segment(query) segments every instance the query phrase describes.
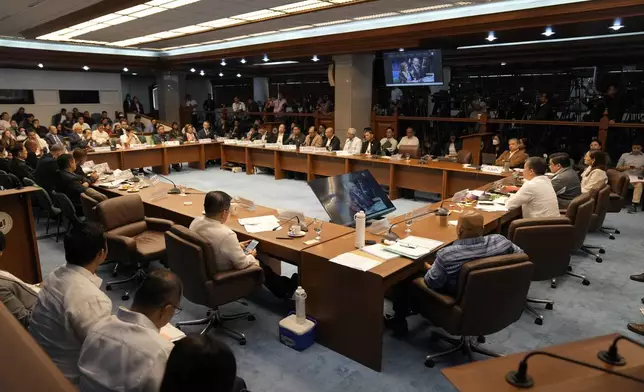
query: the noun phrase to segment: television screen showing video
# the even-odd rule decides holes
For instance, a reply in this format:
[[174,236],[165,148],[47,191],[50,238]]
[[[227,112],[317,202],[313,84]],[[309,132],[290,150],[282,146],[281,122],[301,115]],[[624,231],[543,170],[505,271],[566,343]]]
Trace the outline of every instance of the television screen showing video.
[[440,50],[424,50],[420,51],[390,52],[383,54],[385,73],[386,86],[422,86],[443,85],[442,56]]

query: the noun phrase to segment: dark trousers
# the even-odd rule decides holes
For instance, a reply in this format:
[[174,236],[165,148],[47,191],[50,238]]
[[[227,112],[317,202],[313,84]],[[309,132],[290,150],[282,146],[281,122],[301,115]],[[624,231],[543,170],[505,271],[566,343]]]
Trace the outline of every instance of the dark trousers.
[[297,288],[298,284],[298,274],[295,274],[290,278],[276,274],[271,268],[260,260],[260,266],[264,271],[264,275],[265,279],[264,284],[276,297],[284,299],[290,299]]

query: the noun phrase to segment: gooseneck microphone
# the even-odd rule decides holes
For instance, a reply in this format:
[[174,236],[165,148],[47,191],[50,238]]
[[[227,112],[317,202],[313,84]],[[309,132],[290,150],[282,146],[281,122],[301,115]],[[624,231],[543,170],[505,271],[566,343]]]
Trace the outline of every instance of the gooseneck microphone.
[[640,383],[644,383],[644,379],[640,379],[627,374],[618,372],[591,364],[543,351],[535,351],[526,355],[520,362],[517,370],[508,372],[505,378],[508,383],[518,388],[531,388],[535,383],[533,378],[527,373],[528,369],[527,359],[537,355],[541,355],[564,361],[578,365],[590,368],[613,375],[631,380]]
[[149,172],[148,173],[159,176],[160,177],[172,183],[173,187],[166,193],[171,194],[180,194],[181,192],[181,190],[176,186],[175,182],[170,179],[167,177],[157,173]]
[[616,366],[625,366],[626,362],[623,356],[618,353],[617,344],[618,340],[626,340],[640,347],[644,348],[644,345],[639,342],[625,336],[620,335],[614,339],[608,350],[604,351],[599,351],[597,355],[599,359],[608,364]]
[[[308,232],[308,225],[304,222],[301,221],[298,215],[294,215],[283,223],[284,224],[280,224],[280,227],[285,224],[293,220],[293,219],[297,219],[298,225],[300,225],[301,229],[301,231],[306,232]],[[273,229],[275,230],[279,229],[277,228]]]
[[403,221],[392,224],[385,235],[384,238],[389,241],[396,241],[401,237],[394,232],[392,232],[393,227],[408,220],[412,220],[417,219],[421,217],[435,213],[438,215],[445,215],[445,216],[449,214],[449,210],[443,208],[444,201],[442,201],[438,209],[433,209],[429,211],[413,217],[412,218],[403,220]]

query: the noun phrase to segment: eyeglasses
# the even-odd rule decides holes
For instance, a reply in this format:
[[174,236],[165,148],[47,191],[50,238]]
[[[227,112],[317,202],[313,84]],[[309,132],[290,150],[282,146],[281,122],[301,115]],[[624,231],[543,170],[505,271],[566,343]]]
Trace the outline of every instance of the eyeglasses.
[[174,314],[174,316],[176,316],[181,313],[183,309],[175,305],[171,304],[175,309]]

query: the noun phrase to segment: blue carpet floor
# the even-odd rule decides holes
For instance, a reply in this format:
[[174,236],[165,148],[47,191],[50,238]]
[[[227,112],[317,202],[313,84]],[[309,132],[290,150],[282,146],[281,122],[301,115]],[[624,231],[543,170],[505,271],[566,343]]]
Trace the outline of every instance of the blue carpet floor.
[[[451,391],[455,390],[441,374],[439,369],[466,362],[460,355],[445,357],[431,370],[423,365],[425,355],[445,350],[443,343],[430,341],[431,325],[419,316],[409,318],[410,334],[406,339],[396,339],[386,332],[384,336],[383,373],[376,372],[317,344],[300,353],[283,346],[278,340],[278,323],[291,309],[292,305],[276,299],[263,288],[249,300],[248,307],[237,302],[223,307],[222,312],[252,311],[258,318],[252,323],[243,319],[229,323],[230,327],[246,334],[249,343],[243,347],[222,334],[220,338],[230,344],[236,354],[240,376],[246,380],[252,391],[277,392],[330,391],[346,392],[409,391]],[[639,310],[640,298],[644,296],[644,284],[629,280],[629,275],[644,272],[642,253],[644,249],[644,213],[629,215],[624,212],[607,216],[606,225],[617,227],[623,232],[613,241],[600,234],[589,234],[586,243],[604,246],[606,251],[602,265],[582,254],[574,255],[572,263],[577,273],[585,274],[592,284],[584,287],[577,278],[561,277],[558,289],[551,289],[548,282],[534,282],[529,296],[556,300],[554,310],[537,309],[545,316],[544,326],[535,325],[532,317],[526,314],[512,326],[487,338],[486,348],[502,353],[513,353],[615,332],[638,337],[626,329],[627,322],[644,322]],[[204,191],[217,190],[252,199],[258,204],[280,209],[300,210],[310,217],[328,220],[328,216],[304,181],[286,180],[276,181],[269,175],[234,174],[215,167],[205,171],[189,170],[171,174],[173,181]],[[44,276],[64,262],[63,246],[52,238],[39,239],[40,257]],[[203,318],[207,309],[184,300],[182,306],[184,310],[174,321]],[[407,200],[395,200],[396,216],[421,206],[426,203]],[[113,302],[114,311],[121,305],[129,306],[129,301],[121,301],[119,290],[107,292]],[[99,276],[110,281],[111,264],[99,269]],[[284,263],[283,274],[290,276],[296,269]],[[199,332],[200,327],[184,327],[186,332]],[[42,221],[37,234],[44,235],[44,225]],[[390,303],[384,303],[383,312],[390,311]]]

